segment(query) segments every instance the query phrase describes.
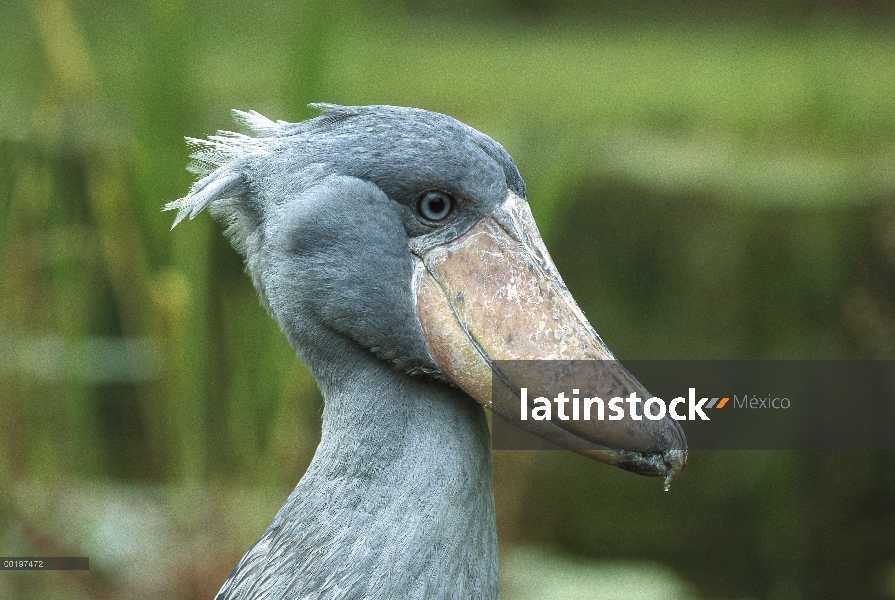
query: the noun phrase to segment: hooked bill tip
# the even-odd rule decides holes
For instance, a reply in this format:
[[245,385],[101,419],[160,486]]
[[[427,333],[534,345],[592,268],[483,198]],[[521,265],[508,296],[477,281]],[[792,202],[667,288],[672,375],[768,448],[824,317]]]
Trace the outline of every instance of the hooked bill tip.
[[664,480],[664,490],[669,491],[671,482],[678,477],[685,467],[687,460],[687,451],[684,449],[666,450],[663,454],[663,458],[666,468],[666,476]]

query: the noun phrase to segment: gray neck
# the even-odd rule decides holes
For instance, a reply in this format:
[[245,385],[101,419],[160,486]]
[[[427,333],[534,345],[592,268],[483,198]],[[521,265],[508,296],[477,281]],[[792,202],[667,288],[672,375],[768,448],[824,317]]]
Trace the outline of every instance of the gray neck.
[[251,598],[382,599],[497,598],[497,546],[492,487],[490,439],[483,409],[461,391],[420,377],[406,376],[351,342],[336,354],[324,357],[304,356],[323,392],[325,402],[321,441],[308,469],[261,539],[248,551],[222,588],[219,599]]

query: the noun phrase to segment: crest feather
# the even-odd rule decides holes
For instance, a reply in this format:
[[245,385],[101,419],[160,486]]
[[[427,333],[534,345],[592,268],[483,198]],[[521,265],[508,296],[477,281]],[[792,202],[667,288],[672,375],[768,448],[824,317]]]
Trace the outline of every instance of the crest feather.
[[233,117],[236,122],[259,136],[254,137],[230,131],[219,131],[207,139],[185,138],[191,152],[187,170],[201,177],[191,188],[186,196],[168,203],[163,210],[178,210],[172,229],[186,218],[192,219],[215,201],[236,197],[244,192],[244,165],[249,158],[263,154],[264,150],[261,139],[278,135],[288,123],[281,121],[275,122],[255,111],[233,110]]

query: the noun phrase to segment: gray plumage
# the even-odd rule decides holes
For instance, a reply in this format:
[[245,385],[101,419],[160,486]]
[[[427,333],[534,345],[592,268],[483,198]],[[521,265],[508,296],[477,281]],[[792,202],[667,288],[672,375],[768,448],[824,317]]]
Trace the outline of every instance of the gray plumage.
[[256,113],[235,112],[236,118],[255,132],[255,137],[226,132],[204,140],[189,140],[195,148],[192,170],[202,176],[187,196],[165,207],[178,210],[176,223],[209,207],[243,257],[259,295],[319,384],[325,403],[321,441],[310,467],[261,539],[249,550],[223,586],[218,598],[380,598],[384,599],[491,598],[497,597],[497,554],[489,435],[483,408],[458,389],[437,380],[444,376],[429,355],[414,310],[409,239],[434,230],[413,215],[414,200],[427,189],[441,189],[466,200],[465,210],[483,216],[505,199],[508,188],[524,198],[524,186],[512,159],[498,143],[451,118],[421,110],[382,106],[360,107],[323,106],[324,115],[298,124],[271,121]]
[[[249,549],[220,590],[218,599],[493,599],[497,597],[497,552],[489,432],[482,404],[527,429],[584,455],[638,473],[665,477],[666,486],[686,465],[686,439],[672,417],[589,423],[521,419],[515,397],[509,407],[492,390],[492,376],[510,391],[520,382],[499,360],[591,360],[603,365],[589,381],[609,397],[650,396],[614,359],[573,300],[546,252],[526,201],[523,181],[508,153],[490,138],[447,116],[416,109],[383,106],[347,107],[320,105],[322,116],[300,123],[272,122],[254,111],[234,114],[255,136],[224,132],[205,140],[193,140],[192,170],[201,177],[187,196],[165,207],[178,212],[174,225],[209,208],[240,253],[262,301],[316,379],[325,400],[320,444],[308,469],[261,539]],[[431,211],[422,210],[425,202],[434,198]]]

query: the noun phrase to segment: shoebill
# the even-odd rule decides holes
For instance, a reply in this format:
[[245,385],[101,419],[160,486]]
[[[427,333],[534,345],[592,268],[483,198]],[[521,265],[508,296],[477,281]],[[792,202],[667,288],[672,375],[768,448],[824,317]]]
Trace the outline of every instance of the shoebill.
[[165,206],[178,212],[174,225],[209,208],[241,255],[261,300],[315,378],[324,399],[321,440],[310,465],[262,537],[246,553],[222,587],[218,599],[386,599],[497,598],[498,568],[490,436],[484,408],[576,452],[635,472],[672,479],[686,464],[686,441],[675,420],[565,421],[521,420],[521,404],[492,402],[492,377],[512,388],[515,376],[501,371],[504,359],[604,360],[603,395],[650,397],[614,359],[571,297],[543,245],[528,205],[523,180],[507,151],[491,138],[447,116],[418,109],[383,106],[349,107],[317,104],[323,115],[300,123],[274,122],[255,112],[235,112],[235,118],[254,135],[222,132],[205,140],[188,139],[194,148],[192,171],[202,176],[186,196]]

